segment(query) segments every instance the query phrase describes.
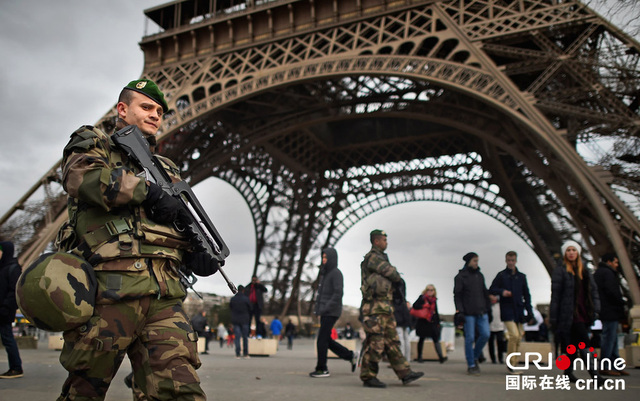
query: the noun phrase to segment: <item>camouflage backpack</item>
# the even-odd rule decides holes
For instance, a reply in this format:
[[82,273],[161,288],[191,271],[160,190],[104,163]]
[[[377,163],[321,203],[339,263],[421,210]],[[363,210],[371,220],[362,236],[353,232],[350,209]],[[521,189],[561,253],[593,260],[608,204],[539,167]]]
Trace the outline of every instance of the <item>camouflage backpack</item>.
[[73,329],[87,322],[92,315],[95,304],[97,285],[95,274],[92,267],[83,259],[73,254],[61,252],[50,252],[42,255],[23,271],[16,286],[16,296],[19,308],[25,316],[38,328],[49,331],[64,331]]

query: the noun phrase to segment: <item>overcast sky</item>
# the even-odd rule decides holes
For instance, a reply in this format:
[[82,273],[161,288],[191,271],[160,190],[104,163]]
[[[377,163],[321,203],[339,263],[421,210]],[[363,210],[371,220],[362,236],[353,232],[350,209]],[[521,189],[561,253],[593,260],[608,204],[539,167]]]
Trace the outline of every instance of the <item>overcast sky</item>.
[[[66,1],[62,7],[59,2],[47,0],[3,0],[0,6],[0,50],[3,60],[0,66],[0,215],[4,214],[36,181],[58,161],[70,134],[81,125],[95,123],[112,107],[121,88],[131,80],[139,78],[143,67],[143,55],[138,45],[144,33],[145,21],[143,10],[164,3],[157,0]],[[549,303],[550,280],[541,262],[522,240],[496,220],[470,209],[439,203],[414,203],[389,208],[374,214],[355,225],[336,246],[345,280],[344,304],[358,306],[360,302],[359,264],[369,247],[368,232],[379,227],[388,232],[390,261],[401,271],[408,285],[408,298],[412,303],[428,283],[434,283],[438,291],[440,313],[453,313],[453,278],[463,263],[462,256],[470,250],[480,254],[480,264],[489,286],[496,273],[504,268],[504,253],[513,249],[520,255],[518,266],[528,277],[534,303]],[[247,284],[252,272],[255,248],[253,225],[249,211],[241,196],[227,184],[211,179],[194,188],[232,251],[225,270],[236,284]],[[229,295],[229,291],[221,278],[216,275],[196,283],[197,290]]]

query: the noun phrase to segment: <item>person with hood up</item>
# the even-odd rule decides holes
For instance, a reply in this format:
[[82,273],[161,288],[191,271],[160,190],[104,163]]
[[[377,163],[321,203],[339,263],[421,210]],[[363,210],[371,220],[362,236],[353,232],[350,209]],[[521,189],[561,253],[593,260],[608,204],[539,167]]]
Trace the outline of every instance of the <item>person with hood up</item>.
[[332,248],[325,248],[322,253],[322,263],[319,274],[319,283],[315,306],[315,314],[320,317],[320,327],[317,337],[317,362],[315,370],[309,374],[310,377],[317,378],[330,376],[327,365],[327,354],[329,349],[340,358],[350,362],[352,372],[354,372],[356,367],[359,356],[358,351],[352,351],[343,346],[331,338],[331,332],[342,311],[343,285],[343,276],[341,272],[338,268],[338,259],[336,250]]
[[455,277],[454,292],[454,300],[456,308],[456,312],[460,312],[464,317],[465,355],[468,368],[467,373],[471,375],[480,375],[480,370],[478,362],[482,355],[482,351],[490,336],[489,319],[488,315],[491,305],[484,277],[478,265],[479,256],[473,252],[468,252],[463,258],[465,265]]
[[17,260],[14,256],[14,246],[12,242],[6,241],[0,242],[0,334],[2,343],[6,350],[9,364],[9,370],[1,375],[0,379],[9,379],[23,377],[22,362],[19,354],[19,350],[13,334],[12,323],[15,321],[16,311],[18,307],[15,294],[16,284],[21,273],[21,268]]

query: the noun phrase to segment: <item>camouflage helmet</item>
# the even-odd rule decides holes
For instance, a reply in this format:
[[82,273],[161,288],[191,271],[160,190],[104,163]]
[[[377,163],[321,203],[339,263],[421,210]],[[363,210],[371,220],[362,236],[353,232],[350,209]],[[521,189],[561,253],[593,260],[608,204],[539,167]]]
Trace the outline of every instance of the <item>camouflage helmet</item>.
[[22,272],[16,287],[16,293],[18,305],[23,314],[38,328],[49,331],[66,331],[77,327],[87,322],[93,313],[95,302],[97,286],[95,274],[91,265],[83,259],[73,254],[61,252],[50,252],[42,255]]

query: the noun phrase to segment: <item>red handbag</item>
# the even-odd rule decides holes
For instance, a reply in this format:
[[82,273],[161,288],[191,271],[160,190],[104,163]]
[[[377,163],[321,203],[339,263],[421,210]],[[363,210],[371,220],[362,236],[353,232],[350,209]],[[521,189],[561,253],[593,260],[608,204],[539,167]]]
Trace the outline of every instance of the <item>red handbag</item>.
[[429,320],[430,318],[429,310],[425,308],[419,309],[417,309],[411,308],[409,312],[412,316],[423,319]]

